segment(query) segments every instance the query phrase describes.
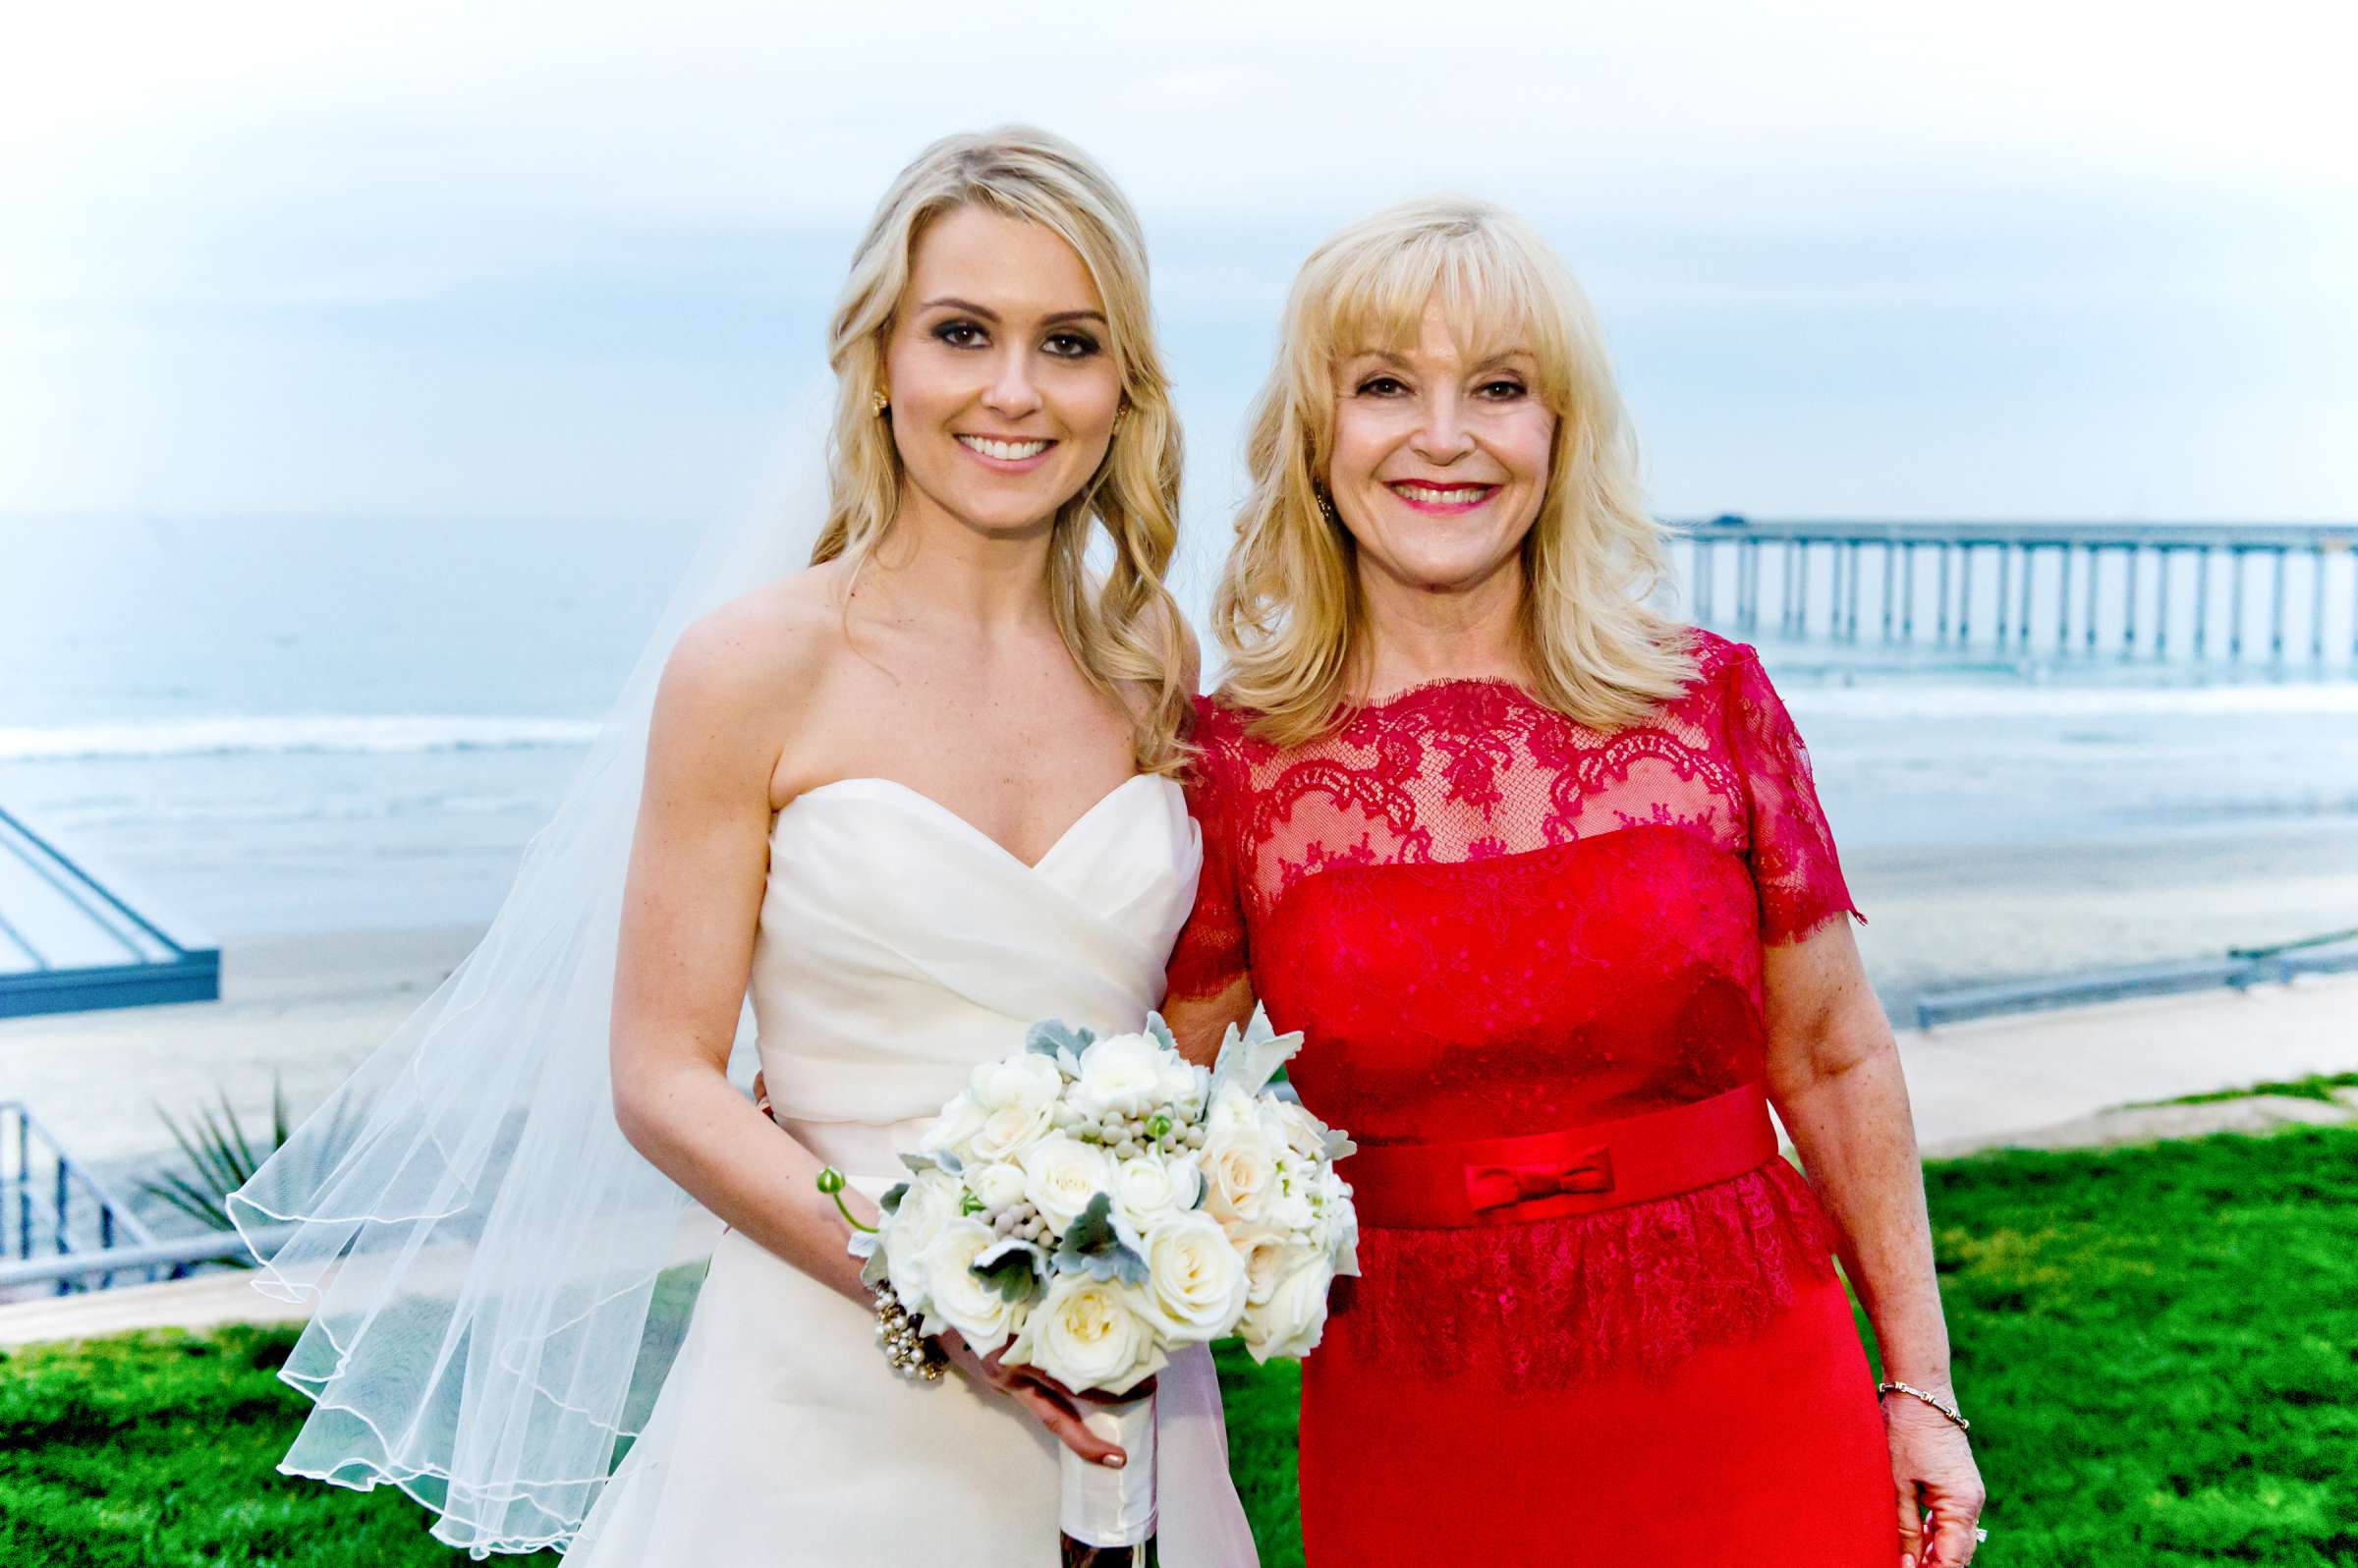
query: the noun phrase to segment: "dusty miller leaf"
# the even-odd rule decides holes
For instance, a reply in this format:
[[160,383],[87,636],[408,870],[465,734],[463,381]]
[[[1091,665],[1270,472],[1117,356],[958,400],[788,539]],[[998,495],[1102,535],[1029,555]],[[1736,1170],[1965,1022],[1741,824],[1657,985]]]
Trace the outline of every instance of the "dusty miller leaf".
[[970,1272],[993,1287],[1004,1301],[1028,1304],[1041,1295],[1050,1264],[1046,1252],[1030,1241],[1008,1237],[983,1250],[970,1264]]

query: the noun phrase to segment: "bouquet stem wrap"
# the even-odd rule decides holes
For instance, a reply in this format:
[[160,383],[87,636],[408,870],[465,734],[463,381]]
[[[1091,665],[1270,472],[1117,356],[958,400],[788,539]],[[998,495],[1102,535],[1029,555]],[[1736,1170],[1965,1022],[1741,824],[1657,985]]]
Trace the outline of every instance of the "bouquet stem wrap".
[[1154,1536],[1156,1523],[1155,1404],[1151,1392],[1142,1397],[1081,1402],[1082,1422],[1092,1433],[1124,1449],[1128,1461],[1120,1470],[1085,1460],[1068,1448],[1060,1448],[1060,1529],[1071,1540],[1095,1548],[1141,1545]]

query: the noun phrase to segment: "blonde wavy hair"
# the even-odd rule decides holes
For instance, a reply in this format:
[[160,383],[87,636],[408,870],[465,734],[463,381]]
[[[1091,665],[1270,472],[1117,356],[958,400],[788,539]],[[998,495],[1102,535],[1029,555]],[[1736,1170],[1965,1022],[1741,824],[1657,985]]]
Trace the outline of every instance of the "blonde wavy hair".
[[1535,697],[1577,722],[1606,732],[1638,721],[1695,678],[1688,628],[1645,603],[1667,573],[1667,530],[1646,512],[1638,486],[1636,445],[1592,308],[1576,281],[1536,230],[1507,211],[1463,199],[1426,199],[1390,208],[1335,234],[1305,261],[1285,306],[1276,360],[1252,411],[1246,451],[1251,488],[1213,599],[1211,629],[1229,662],[1221,695],[1255,714],[1254,731],[1278,744],[1297,744],[1329,730],[1363,671],[1367,633],[1353,535],[1326,513],[1324,477],[1330,460],[1336,366],[1361,352],[1414,348],[1430,302],[1438,302],[1459,348],[1476,357],[1523,348],[1539,361],[1538,393],[1557,418],[1547,485],[1521,551],[1520,644]]
[[[873,556],[898,511],[903,474],[889,424],[871,401],[884,384],[884,356],[917,244],[931,222],[970,205],[1043,227],[1070,244],[1088,269],[1104,303],[1110,352],[1121,375],[1124,411],[1105,459],[1087,484],[1058,510],[1052,526],[1047,588],[1055,625],[1084,677],[1131,714],[1136,761],[1142,771],[1172,774],[1185,760],[1178,735],[1189,714],[1192,644],[1183,617],[1163,581],[1176,544],[1182,459],[1181,434],[1151,314],[1148,263],[1142,228],[1131,206],[1107,174],[1074,144],[1035,128],[1014,126],[943,139],[925,149],[891,184],[861,239],[829,324],[829,361],[838,382],[830,443],[828,514],[812,555],[813,565],[844,558],[857,570]],[[1102,525],[1113,548],[1101,575],[1088,560],[1095,525]]]

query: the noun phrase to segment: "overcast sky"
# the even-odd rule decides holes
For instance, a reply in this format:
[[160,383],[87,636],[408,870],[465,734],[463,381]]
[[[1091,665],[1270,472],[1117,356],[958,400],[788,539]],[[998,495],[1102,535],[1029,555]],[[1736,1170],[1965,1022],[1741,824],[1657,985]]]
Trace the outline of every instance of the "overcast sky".
[[1077,139],[1113,168],[1149,223],[1160,318],[1198,453],[1190,513],[1216,518],[1231,491],[1236,411],[1264,366],[1274,310],[1294,265],[1326,230],[1401,196],[1457,189],[1522,207],[1554,239],[1595,295],[1642,431],[1653,497],[1666,515],[2332,519],[2358,518],[2358,132],[2350,5],[1736,3],[1015,6],[533,3],[232,4],[22,8],[0,64],[0,512],[145,512],[174,515],[697,518],[742,476],[815,364],[821,319],[858,227],[896,167],[938,133],[1024,118]]

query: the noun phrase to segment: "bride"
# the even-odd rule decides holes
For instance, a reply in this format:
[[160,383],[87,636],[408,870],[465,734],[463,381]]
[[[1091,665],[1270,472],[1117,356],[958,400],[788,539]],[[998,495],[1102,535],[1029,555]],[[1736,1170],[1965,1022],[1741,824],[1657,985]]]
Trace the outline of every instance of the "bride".
[[[284,1374],[318,1404],[281,1469],[365,1488],[391,1480],[440,1513],[434,1535],[477,1555],[558,1544],[580,1565],[1040,1563],[1056,1548],[1058,1445],[1109,1466],[1131,1458],[1086,1430],[1067,1390],[940,1335],[950,1377],[895,1376],[819,1169],[835,1166],[864,1219],[940,1104],[1042,1017],[1128,1031],[1154,1002],[1198,875],[1200,844],[1177,782],[1194,649],[1160,576],[1174,548],[1180,439],[1150,319],[1141,228],[1113,183],[1076,147],[1020,128],[937,142],[897,178],[860,243],[829,332],[837,388],[823,523],[807,569],[771,576],[777,540],[748,537],[718,551],[641,673],[482,946],[425,1008],[235,1199],[271,1289],[319,1302]],[[1255,1561],[1231,1484],[1210,1362],[1199,1348],[1162,1374],[1158,1426],[1163,1559],[1178,1568]],[[748,999],[774,1110],[767,1118],[731,1082]]]

